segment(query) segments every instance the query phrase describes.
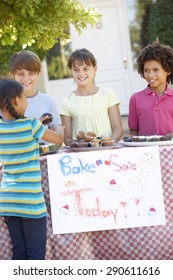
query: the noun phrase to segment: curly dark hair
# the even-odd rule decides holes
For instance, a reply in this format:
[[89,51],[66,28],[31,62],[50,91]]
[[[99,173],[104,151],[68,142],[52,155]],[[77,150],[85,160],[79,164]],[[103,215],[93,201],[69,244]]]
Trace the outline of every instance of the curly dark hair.
[[146,61],[150,61],[154,60],[160,63],[162,67],[166,72],[170,72],[171,73],[167,78],[167,82],[173,82],[173,48],[172,48],[168,45],[160,44],[156,42],[152,43],[154,44],[150,44],[145,47],[142,49],[141,50],[137,58],[137,70],[140,75],[144,78],[144,64]]
[[17,97],[18,96],[19,98],[22,94],[24,89],[22,85],[18,82],[14,80],[6,79],[2,79],[4,80],[0,80],[0,109],[6,108],[12,117],[16,118],[16,119],[20,118],[24,118],[24,116],[17,113],[13,106],[12,105],[11,101]]

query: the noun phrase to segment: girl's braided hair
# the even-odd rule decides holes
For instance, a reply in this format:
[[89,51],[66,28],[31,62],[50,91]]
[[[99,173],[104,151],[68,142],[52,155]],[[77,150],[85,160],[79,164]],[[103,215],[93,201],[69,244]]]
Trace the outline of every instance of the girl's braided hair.
[[23,91],[23,85],[18,82],[14,80],[6,79],[2,80],[0,80],[0,109],[6,108],[12,117],[16,118],[16,119],[20,118],[24,118],[24,116],[17,113],[12,104],[11,101],[17,97],[19,97],[22,95]]

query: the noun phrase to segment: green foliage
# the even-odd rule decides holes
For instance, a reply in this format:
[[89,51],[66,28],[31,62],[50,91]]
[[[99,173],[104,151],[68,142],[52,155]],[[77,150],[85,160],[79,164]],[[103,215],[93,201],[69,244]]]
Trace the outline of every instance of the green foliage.
[[149,16],[148,27],[148,39],[150,43],[157,40],[158,39],[160,43],[167,44],[173,47],[173,1],[171,0],[156,0],[154,4],[151,11]]
[[52,49],[49,50],[47,55],[46,56],[47,63],[48,67],[48,72],[49,80],[61,79],[71,77],[71,72],[69,68],[67,66],[67,61],[71,53],[71,48],[70,44],[64,44],[59,40],[57,44],[54,45]]
[[140,39],[141,45],[142,48],[146,46],[149,42],[147,34],[148,27],[148,23],[150,12],[151,11],[152,11],[153,4],[151,0],[150,3],[147,3],[144,9],[145,13],[142,18],[141,25]]
[[[18,41],[13,45],[11,46],[0,46],[0,58],[1,56],[0,63],[0,79],[6,78],[9,77],[8,70],[8,62],[10,57],[16,52],[21,50],[22,48]],[[39,49],[33,45],[33,46],[25,48],[37,53],[41,60],[46,56],[48,52],[47,50]]]
[[134,8],[135,12],[135,16],[134,20],[130,25],[130,32],[131,42],[133,54],[134,61],[135,60],[137,55],[138,55],[140,49],[146,45],[148,44],[147,30],[148,26],[148,19],[151,8],[153,4],[154,0],[144,0],[146,1],[140,0],[135,0]]
[[87,9],[80,3],[78,1],[64,0],[27,0],[23,1],[19,0],[0,0],[0,46],[13,45],[17,40],[21,46],[24,45],[30,46],[36,44],[37,48],[49,49],[57,42],[57,38],[64,39],[70,38],[68,32],[70,24],[74,25],[75,29],[80,33],[89,24],[93,25],[100,20],[100,14],[92,7]]
[[71,74],[66,65],[65,71],[66,70],[64,74],[63,68],[64,70],[64,65],[62,65],[62,60],[60,56],[56,56],[58,57],[52,57],[51,62],[51,63],[48,68],[48,72],[49,80],[62,79],[67,78],[71,76]]
[[92,8],[87,9],[77,1],[67,0],[24,0],[26,1],[18,0],[0,0],[0,74],[0,78],[3,78],[8,75],[8,60],[13,53],[22,49],[23,48],[31,50],[37,53],[41,59],[46,56],[47,52],[61,39],[61,41],[71,38],[68,31],[71,23],[80,34],[83,29],[87,28],[88,23],[92,26],[100,20],[101,16],[96,9]]

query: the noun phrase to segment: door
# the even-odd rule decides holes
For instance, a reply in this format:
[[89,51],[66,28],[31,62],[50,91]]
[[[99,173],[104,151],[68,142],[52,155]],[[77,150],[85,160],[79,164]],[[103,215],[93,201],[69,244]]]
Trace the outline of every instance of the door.
[[130,43],[128,26],[127,11],[125,0],[97,0],[93,1],[83,0],[79,1],[87,8],[92,4],[102,14],[102,18],[100,22],[93,27],[88,26],[88,28],[79,35],[71,26],[72,44],[72,49],[86,48],[94,54],[97,60],[98,66],[98,71],[96,77],[96,82],[99,86],[112,88],[118,95],[121,101],[120,111],[121,109],[121,115],[128,115],[128,104],[129,98],[132,93],[131,84],[132,65],[131,56]]

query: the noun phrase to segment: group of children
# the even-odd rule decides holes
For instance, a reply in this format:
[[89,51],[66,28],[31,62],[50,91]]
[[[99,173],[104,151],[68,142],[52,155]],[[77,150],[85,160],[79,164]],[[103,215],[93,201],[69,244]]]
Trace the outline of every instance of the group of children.
[[[123,137],[123,129],[119,107],[120,101],[113,89],[97,87],[94,80],[97,69],[97,63],[93,54],[86,49],[80,49],[73,52],[68,61],[68,66],[71,70],[72,76],[77,85],[76,89],[62,100],[59,115],[54,101],[51,96],[39,92],[36,87],[37,82],[41,69],[41,61],[36,54],[28,50],[19,51],[10,58],[9,65],[9,70],[13,79],[0,80],[0,161],[2,165],[2,179],[0,189],[0,216],[4,217],[11,237],[13,248],[13,254],[12,259],[18,260],[33,259],[41,260],[45,259],[46,249],[46,219],[47,211],[41,185],[41,175],[39,157],[39,139],[60,145],[64,142],[67,146],[75,138],[78,130],[92,131],[99,135],[111,136],[117,142]],[[137,57],[138,72],[146,81],[148,85],[145,89],[132,95],[129,101],[129,114],[128,118],[129,134],[134,135],[173,134],[173,91],[169,85],[173,80],[173,49],[165,45],[154,43],[142,49]],[[42,123],[42,116],[45,112],[53,115],[53,124],[50,128]]]

